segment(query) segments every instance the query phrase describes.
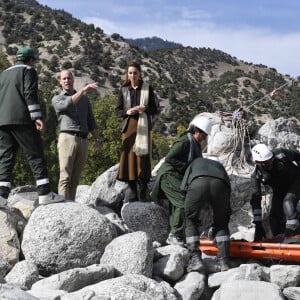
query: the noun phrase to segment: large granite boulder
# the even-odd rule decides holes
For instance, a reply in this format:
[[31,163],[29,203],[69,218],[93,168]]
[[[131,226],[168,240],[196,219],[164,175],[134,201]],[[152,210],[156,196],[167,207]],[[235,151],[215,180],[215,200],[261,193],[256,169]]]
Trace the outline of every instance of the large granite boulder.
[[106,247],[116,235],[116,230],[113,224],[96,210],[87,206],[72,202],[52,204],[38,207],[33,213],[24,231],[22,246],[22,250],[26,259],[34,262],[38,267],[41,274],[57,273],[69,269],[77,267],[84,267],[98,262]]

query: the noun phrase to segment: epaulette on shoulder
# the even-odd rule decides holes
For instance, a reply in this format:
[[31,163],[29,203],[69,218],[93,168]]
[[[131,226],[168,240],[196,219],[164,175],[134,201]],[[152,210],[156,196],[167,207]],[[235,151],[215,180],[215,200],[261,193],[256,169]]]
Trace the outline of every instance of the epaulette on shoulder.
[[278,159],[282,159],[287,157],[286,156],[285,153],[281,152],[278,153],[274,156]]
[[22,68],[31,69],[32,67],[28,65],[24,64],[17,64],[15,65],[14,65],[6,69],[5,71],[7,71],[17,68]]

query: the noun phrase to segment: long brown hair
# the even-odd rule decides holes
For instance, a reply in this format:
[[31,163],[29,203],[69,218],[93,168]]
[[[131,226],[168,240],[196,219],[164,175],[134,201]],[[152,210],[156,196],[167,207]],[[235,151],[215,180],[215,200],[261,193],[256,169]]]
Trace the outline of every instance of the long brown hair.
[[[141,72],[141,66],[138,62],[134,61],[130,61],[132,62],[128,63],[126,70],[126,75],[125,80],[122,85],[123,86],[129,86],[131,83],[130,79],[128,77],[128,69],[131,67],[133,67],[137,69],[141,74],[142,70]],[[142,79],[142,76],[140,75],[139,81],[143,80]]]

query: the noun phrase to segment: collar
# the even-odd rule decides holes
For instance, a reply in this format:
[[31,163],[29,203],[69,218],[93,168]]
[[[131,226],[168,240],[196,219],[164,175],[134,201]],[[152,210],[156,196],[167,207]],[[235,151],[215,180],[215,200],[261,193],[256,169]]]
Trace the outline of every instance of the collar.
[[72,96],[73,95],[77,92],[74,88],[74,92],[75,93],[71,94],[65,90],[62,90],[60,94],[61,95],[65,95]]

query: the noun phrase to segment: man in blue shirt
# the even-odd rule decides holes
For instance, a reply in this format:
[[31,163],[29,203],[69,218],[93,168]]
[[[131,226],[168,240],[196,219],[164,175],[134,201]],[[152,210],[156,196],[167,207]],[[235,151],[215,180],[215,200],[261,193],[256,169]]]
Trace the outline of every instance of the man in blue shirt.
[[100,151],[100,140],[92,108],[89,100],[85,93],[96,90],[98,85],[95,83],[88,84],[81,89],[77,91],[73,88],[74,82],[73,74],[68,70],[63,70],[60,74],[60,84],[62,88],[62,92],[58,95],[54,96],[52,100],[52,104],[56,112],[59,121],[60,131],[57,148],[58,147],[60,171],[60,176],[58,188],[59,193],[65,196],[66,200],[75,200],[76,190],[79,183],[80,177],[88,157],[88,142],[87,137],[90,131],[94,137],[96,150]]

